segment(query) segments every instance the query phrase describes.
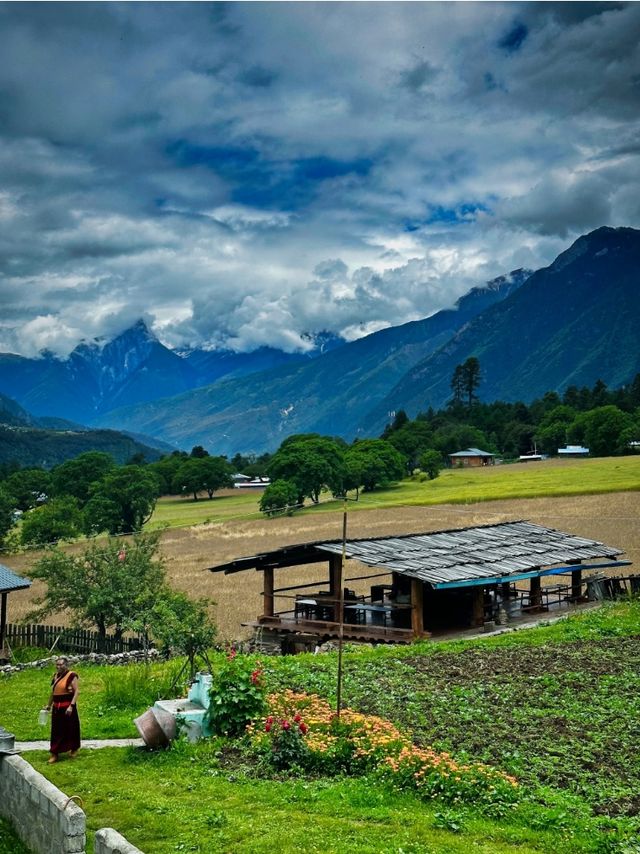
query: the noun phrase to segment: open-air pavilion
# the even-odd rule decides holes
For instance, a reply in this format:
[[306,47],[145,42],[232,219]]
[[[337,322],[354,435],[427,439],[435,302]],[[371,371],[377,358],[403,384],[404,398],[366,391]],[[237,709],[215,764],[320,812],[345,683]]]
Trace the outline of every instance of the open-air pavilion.
[[[603,571],[630,565],[629,561],[619,559],[620,549],[523,520],[469,528],[377,538],[324,541],[293,545],[211,567],[212,572],[236,573],[252,569],[263,573],[263,613],[246,625],[273,633],[285,641],[295,636],[323,640],[339,637],[372,642],[406,642],[440,632],[481,626],[503,614],[515,617],[602,598]],[[326,575],[304,584],[286,585],[286,569],[316,564],[326,564]],[[376,571],[346,575],[344,558]],[[349,585],[361,586],[372,582],[367,593],[357,595]],[[640,577],[632,577],[631,582],[640,582]]]

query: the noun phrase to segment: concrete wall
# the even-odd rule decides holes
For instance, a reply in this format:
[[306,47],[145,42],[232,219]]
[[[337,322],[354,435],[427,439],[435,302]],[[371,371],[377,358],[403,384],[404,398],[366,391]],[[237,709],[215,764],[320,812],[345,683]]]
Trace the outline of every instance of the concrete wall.
[[86,816],[81,808],[18,755],[0,755],[0,813],[10,821],[19,837],[36,854],[85,854]]
[[[84,811],[73,801],[18,755],[0,754],[0,815],[9,820],[18,836],[34,854],[85,854],[86,842],[86,817]],[[139,849],[127,842],[125,838],[111,828],[104,828],[96,832],[94,854],[144,854]]]
[[94,854],[144,854],[139,849],[128,842],[125,838],[112,828],[105,828],[96,832],[94,848]]

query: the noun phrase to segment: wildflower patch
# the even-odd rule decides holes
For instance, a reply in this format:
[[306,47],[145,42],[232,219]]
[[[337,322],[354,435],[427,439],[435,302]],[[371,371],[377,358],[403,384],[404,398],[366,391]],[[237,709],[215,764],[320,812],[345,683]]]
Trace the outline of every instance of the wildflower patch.
[[447,753],[418,747],[392,723],[380,717],[360,713],[348,708],[341,711],[339,718],[327,701],[318,696],[288,690],[267,697],[268,716],[261,722],[250,724],[247,729],[252,745],[278,768],[298,767],[320,773],[375,774],[389,785],[405,790],[410,789],[425,799],[438,798],[450,803],[470,803],[499,804],[514,803],[518,798],[518,784],[515,778],[483,763],[459,763]]

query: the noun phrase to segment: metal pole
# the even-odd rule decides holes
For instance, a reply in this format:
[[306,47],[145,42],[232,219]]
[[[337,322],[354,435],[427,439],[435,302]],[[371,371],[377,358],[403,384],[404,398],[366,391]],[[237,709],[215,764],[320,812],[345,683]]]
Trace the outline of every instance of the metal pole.
[[338,654],[336,715],[338,719],[340,718],[341,706],[342,682],[343,656],[343,627],[344,585],[346,550],[347,518],[347,499],[345,494],[343,509],[343,526],[340,583],[338,602],[338,607],[339,611],[338,618]]

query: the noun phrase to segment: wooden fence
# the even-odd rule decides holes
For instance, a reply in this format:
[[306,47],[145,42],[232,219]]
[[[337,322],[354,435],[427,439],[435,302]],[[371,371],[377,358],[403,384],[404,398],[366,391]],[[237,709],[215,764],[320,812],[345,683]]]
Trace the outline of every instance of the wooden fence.
[[112,634],[100,639],[99,633],[83,629],[71,628],[41,625],[27,625],[7,624],[6,629],[5,640],[11,648],[28,647],[34,647],[61,652],[84,654],[95,652],[110,654],[132,651],[142,648],[142,642],[140,638],[116,638]]

